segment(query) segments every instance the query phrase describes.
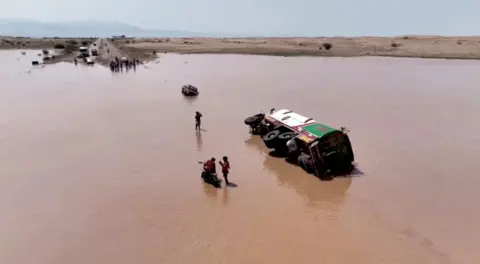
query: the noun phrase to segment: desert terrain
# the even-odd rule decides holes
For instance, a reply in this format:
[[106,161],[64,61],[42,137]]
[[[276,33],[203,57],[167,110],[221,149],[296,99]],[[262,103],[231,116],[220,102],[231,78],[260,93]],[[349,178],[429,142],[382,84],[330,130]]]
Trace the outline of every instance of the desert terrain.
[[[432,58],[453,59],[480,59],[480,37],[475,36],[455,37],[431,36],[400,36],[398,37],[329,37],[307,38],[126,38],[110,39],[120,51],[129,56],[145,61],[156,58],[155,52],[182,53],[186,54],[197,53],[215,53],[286,56],[317,56],[340,57],[374,56]],[[86,46],[94,42],[96,38],[80,38],[76,39],[54,38],[44,38],[40,39],[13,37],[1,37],[0,49],[42,49],[58,47],[67,49],[80,45]]]

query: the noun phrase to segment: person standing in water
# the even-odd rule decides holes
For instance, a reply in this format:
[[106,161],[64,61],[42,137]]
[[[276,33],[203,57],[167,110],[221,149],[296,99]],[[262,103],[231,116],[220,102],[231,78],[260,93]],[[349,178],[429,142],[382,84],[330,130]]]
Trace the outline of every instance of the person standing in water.
[[196,111],[195,118],[195,129],[199,131],[201,130],[200,126],[201,124],[201,120],[202,114],[200,112]]
[[230,184],[228,180],[228,177],[230,166],[228,159],[229,158],[225,156],[223,157],[223,161],[224,162],[220,161],[219,162],[222,168],[222,172],[225,182],[227,186]]

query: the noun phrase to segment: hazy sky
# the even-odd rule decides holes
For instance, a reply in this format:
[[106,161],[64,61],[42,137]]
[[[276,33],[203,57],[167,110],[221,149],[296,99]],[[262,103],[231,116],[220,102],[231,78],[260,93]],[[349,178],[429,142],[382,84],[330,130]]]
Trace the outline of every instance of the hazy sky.
[[394,1],[382,0],[298,0],[294,1],[284,0],[118,0],[84,0],[80,1],[60,0],[0,0],[0,17],[25,18],[46,21],[66,21],[77,20],[120,21],[146,28],[157,29],[171,29],[218,33],[240,33],[262,35],[313,35],[320,36],[343,35],[388,35],[421,34],[464,35],[480,34],[480,0],[398,0]]

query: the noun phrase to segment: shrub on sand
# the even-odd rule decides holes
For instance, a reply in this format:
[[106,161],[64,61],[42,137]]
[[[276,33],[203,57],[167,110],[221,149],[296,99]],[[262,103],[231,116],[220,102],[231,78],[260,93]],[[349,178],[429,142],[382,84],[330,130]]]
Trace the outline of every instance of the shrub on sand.
[[54,45],[54,48],[57,49],[65,49],[65,45],[60,43],[58,43]]

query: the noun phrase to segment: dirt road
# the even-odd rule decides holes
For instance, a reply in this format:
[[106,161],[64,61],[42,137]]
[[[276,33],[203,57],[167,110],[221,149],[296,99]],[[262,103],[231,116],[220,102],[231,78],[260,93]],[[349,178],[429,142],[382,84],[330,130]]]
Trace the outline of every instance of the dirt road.
[[121,52],[112,42],[108,40],[103,38],[99,38],[94,42],[90,45],[89,49],[90,51],[93,49],[97,49],[98,53],[98,57],[97,55],[96,60],[97,63],[106,64],[111,60],[115,60],[115,57],[122,58],[120,57],[125,57],[129,58],[129,57]]

